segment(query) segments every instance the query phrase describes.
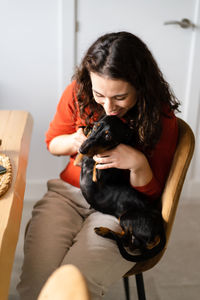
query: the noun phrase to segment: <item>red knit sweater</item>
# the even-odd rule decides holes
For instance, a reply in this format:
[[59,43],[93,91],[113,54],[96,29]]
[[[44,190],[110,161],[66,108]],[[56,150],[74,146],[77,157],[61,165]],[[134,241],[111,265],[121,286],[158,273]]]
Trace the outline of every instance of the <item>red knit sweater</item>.
[[[177,124],[177,120],[173,112],[167,110],[163,111],[170,117],[161,116],[162,128],[162,133],[159,141],[156,145],[151,156],[148,160],[153,172],[153,177],[151,181],[147,184],[145,186],[135,187],[137,190],[153,198],[159,196],[162,191],[171,165],[177,142],[178,130]],[[78,127],[84,124],[84,120],[80,119],[80,113],[75,109],[73,101],[73,95],[74,91],[75,81],[66,88],[58,104],[56,113],[52,121],[46,134],[46,143],[48,148],[50,142],[54,137],[65,134],[71,134],[77,131]],[[81,168],[78,166],[74,166],[73,161],[74,163],[75,156],[71,156],[69,162],[65,168],[60,175],[61,179],[77,187],[80,187],[79,183],[80,173]]]

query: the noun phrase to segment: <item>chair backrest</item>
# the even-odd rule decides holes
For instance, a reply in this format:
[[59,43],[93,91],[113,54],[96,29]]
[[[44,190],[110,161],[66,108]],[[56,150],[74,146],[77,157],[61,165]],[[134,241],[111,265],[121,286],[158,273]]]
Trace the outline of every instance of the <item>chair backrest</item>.
[[176,150],[167,180],[165,186],[162,196],[162,215],[165,223],[166,239],[166,244],[165,249],[153,258],[146,261],[136,263],[130,271],[125,274],[125,276],[128,276],[143,272],[153,267],[160,260],[164,253],[166,249],[168,243],[174,220],[179,199],[185,178],[191,160],[193,155],[195,142],[194,134],[189,126],[186,122],[179,118],[178,119],[178,127],[179,131],[178,142]]

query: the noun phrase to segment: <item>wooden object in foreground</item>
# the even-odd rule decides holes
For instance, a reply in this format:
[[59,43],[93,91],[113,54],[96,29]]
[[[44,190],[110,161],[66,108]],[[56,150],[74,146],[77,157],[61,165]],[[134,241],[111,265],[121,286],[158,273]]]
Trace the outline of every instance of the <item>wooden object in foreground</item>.
[[86,283],[85,279],[77,267],[69,264],[70,265],[64,265],[60,267],[55,271],[53,273],[49,278],[43,287],[37,300],[91,300],[89,293]]
[[14,258],[19,232],[23,205],[23,201],[26,181],[26,171],[32,130],[33,122],[31,115],[27,112],[23,111],[14,111],[0,110],[0,138],[1,142],[0,149],[0,154],[3,154],[9,157],[12,168],[12,176],[11,183],[8,189],[0,198],[0,300],[7,300],[8,296],[11,274]]

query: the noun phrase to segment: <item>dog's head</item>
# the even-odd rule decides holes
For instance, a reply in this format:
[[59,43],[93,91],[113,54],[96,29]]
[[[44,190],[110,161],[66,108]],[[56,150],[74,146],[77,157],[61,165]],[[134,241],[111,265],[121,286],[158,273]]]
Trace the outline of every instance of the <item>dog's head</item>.
[[95,123],[88,138],[87,139],[81,146],[79,150],[79,152],[86,155],[91,157],[95,155],[103,152],[107,150],[111,149],[115,147],[120,143],[129,144],[131,139],[132,139],[133,134],[128,125],[123,122],[122,120],[115,116],[104,116],[101,120]]

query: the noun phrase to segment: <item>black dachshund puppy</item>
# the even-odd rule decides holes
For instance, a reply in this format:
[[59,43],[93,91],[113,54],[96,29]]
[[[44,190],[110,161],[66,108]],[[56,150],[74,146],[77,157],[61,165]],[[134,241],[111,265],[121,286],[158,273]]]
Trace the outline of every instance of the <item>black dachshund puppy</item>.
[[[115,216],[119,219],[122,230],[121,234],[104,227],[100,227],[94,229],[97,234],[107,238],[114,239],[117,243],[121,255],[127,260],[135,262],[148,259],[159,253],[165,247],[165,233],[161,213],[147,197],[130,186],[127,176],[127,171],[115,168],[103,170],[95,169],[95,163],[93,156],[115,147],[121,143],[135,147],[134,131],[129,128],[129,126],[116,116],[104,116],[99,122],[95,123],[87,139],[80,147],[79,152],[83,155],[80,182],[81,191],[88,203],[95,209],[101,212]],[[137,254],[130,254],[128,250],[132,251],[137,250]]]

